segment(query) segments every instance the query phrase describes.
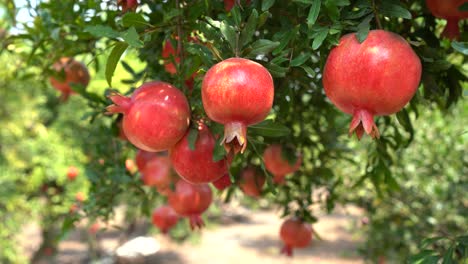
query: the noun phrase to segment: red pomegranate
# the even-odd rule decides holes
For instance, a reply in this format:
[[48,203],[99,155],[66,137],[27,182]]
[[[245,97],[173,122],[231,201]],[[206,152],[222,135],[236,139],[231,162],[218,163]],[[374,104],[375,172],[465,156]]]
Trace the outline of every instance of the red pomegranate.
[[59,74],[64,73],[63,79],[57,79],[53,77],[50,77],[49,80],[51,84],[54,88],[62,93],[61,100],[66,101],[70,95],[75,93],[72,88],[72,84],[81,85],[85,87],[89,84],[90,76],[87,67],[82,63],[77,61],[72,58],[67,57],[63,57],[58,61],[53,64],[53,70]]
[[239,186],[244,193],[249,196],[254,197],[256,198],[261,196],[262,188],[265,183],[266,179],[264,175],[258,171],[255,167],[249,166],[241,171],[240,178]]
[[128,11],[135,11],[138,5],[138,1],[136,0],[117,0],[117,4],[122,7],[122,12],[124,12],[124,13]]
[[291,218],[283,222],[280,231],[280,236],[284,243],[285,244],[281,251],[283,253],[288,256],[292,256],[293,248],[302,248],[307,247],[310,243],[312,239],[312,229],[310,225],[305,223],[300,220],[295,218]]
[[447,24],[445,29],[442,35],[450,39],[458,39],[460,34],[459,25],[459,20],[468,18],[468,11],[460,11],[459,8],[467,0],[426,0],[426,4],[428,8],[435,17],[442,18],[447,20]]
[[139,149],[136,154],[135,159],[137,167],[140,172],[142,172],[147,163],[153,159],[154,158],[158,156],[158,153],[145,151],[140,149]]
[[379,138],[379,131],[373,120],[376,115],[388,115],[398,112],[406,105],[416,92],[421,76],[421,63],[418,57],[407,42],[399,35],[383,30],[371,30],[363,43],[359,43],[354,33],[343,36],[340,40],[338,46],[332,49],[325,65],[323,76],[323,85],[327,96],[335,106],[344,112],[353,115],[349,130],[350,135],[355,131],[358,138],[362,137],[364,131],[373,138]]
[[175,171],[185,180],[193,184],[208,183],[218,179],[228,171],[226,158],[218,161],[217,162],[213,161],[213,153],[216,142],[216,140],[207,126],[201,123],[198,128],[198,136],[195,143],[195,150],[190,149],[188,137],[191,131],[187,131],[186,135],[170,150],[170,158]]
[[[240,4],[240,0],[224,0],[224,3],[225,9],[228,13],[234,6],[236,1],[238,1],[239,6]],[[250,0],[246,0],[246,4],[250,4]]]
[[93,235],[97,233],[101,228],[100,224],[97,222],[93,223],[88,229],[88,231],[90,234],[94,234]]
[[67,176],[68,180],[73,181],[78,176],[79,172],[78,168],[77,168],[73,166],[69,166],[67,170]]
[[76,201],[81,202],[85,201],[86,198],[84,193],[82,192],[77,192],[75,196]]
[[266,148],[263,154],[264,163],[267,170],[274,175],[274,181],[279,184],[284,183],[284,179],[287,174],[293,173],[298,170],[300,166],[303,158],[299,155],[297,155],[295,164],[291,165],[287,159],[283,158],[282,150],[282,146],[279,144],[272,144]]
[[174,182],[174,178],[171,171],[171,163],[168,156],[157,156],[148,162],[142,171],[142,179],[143,183],[147,186],[154,186],[162,195],[167,195],[171,192],[170,185]]
[[230,177],[228,173],[226,173],[220,178],[212,182],[213,186],[217,189],[221,191],[227,188],[232,185],[232,183],[230,179]]
[[200,228],[204,225],[201,215],[204,211],[208,209],[212,201],[212,192],[210,188],[207,184],[202,184],[194,185],[187,182],[183,180],[179,180],[176,184],[175,191],[169,195],[169,203],[171,207],[175,210],[177,214],[189,218],[191,228],[194,229],[197,227]]
[[219,123],[224,124],[224,136],[223,141],[228,152],[232,150],[235,154],[239,152],[243,153],[247,145],[247,126],[260,122],[266,118],[272,106],[274,94],[274,87],[273,80],[268,70],[261,65],[253,61],[241,58],[231,58],[218,63],[210,68],[203,79],[202,86],[202,99],[204,108],[209,118]]
[[152,217],[152,221],[153,225],[160,229],[163,234],[166,234],[172,227],[176,225],[179,219],[179,217],[172,207],[166,205],[158,208],[153,211]]
[[126,97],[116,93],[111,94],[109,98],[115,103],[107,108],[108,113],[123,113],[123,129],[129,141],[137,147],[143,150],[154,152],[168,150],[180,140],[187,130],[189,124],[190,112],[190,107],[184,94],[179,90],[168,83],[155,81],[146,83],[139,87],[133,94],[131,98]]

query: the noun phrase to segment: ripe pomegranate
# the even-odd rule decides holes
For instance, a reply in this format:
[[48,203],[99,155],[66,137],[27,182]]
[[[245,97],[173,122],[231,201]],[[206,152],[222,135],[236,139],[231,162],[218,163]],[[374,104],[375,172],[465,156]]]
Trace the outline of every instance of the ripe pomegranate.
[[142,171],[142,180],[145,185],[150,186],[154,186],[160,193],[164,195],[168,195],[171,191],[170,187],[174,180],[171,170],[171,165],[169,157],[165,156],[156,156],[152,160],[148,162]]
[[153,211],[152,218],[152,222],[155,226],[159,228],[163,234],[166,234],[172,227],[176,225],[179,219],[179,217],[172,207],[166,205],[158,208]]
[[435,17],[442,18],[447,20],[447,24],[445,29],[442,35],[450,39],[458,39],[460,34],[459,25],[459,20],[468,18],[468,11],[459,11],[459,7],[467,1],[465,0],[426,0],[426,4],[428,8]]
[[139,87],[133,94],[131,98],[126,97],[116,93],[111,94],[109,98],[115,103],[107,107],[108,113],[123,113],[123,129],[130,142],[140,149],[152,152],[164,151],[169,149],[182,138],[188,128],[190,115],[190,108],[184,94],[179,90],[168,83],[155,81],[146,83]]
[[67,176],[68,180],[73,181],[78,176],[79,172],[78,168],[77,168],[73,166],[69,166],[67,170]]
[[176,187],[174,192],[170,194],[168,200],[171,207],[175,210],[177,214],[189,218],[191,229],[201,228],[204,224],[202,219],[200,215],[209,207],[212,201],[212,192],[210,188],[207,184],[202,184],[194,185],[187,182],[183,180],[179,180],[176,184]]
[[362,137],[364,131],[373,138],[379,138],[379,131],[373,120],[374,115],[388,115],[398,112],[406,105],[416,92],[421,76],[421,63],[418,57],[407,42],[399,35],[383,30],[371,30],[363,43],[359,43],[354,33],[343,36],[340,40],[338,46],[332,49],[325,65],[323,76],[323,85],[327,96],[340,110],[353,116],[349,129],[350,135],[355,131],[358,138]]
[[213,186],[217,189],[221,191],[232,185],[232,183],[231,181],[228,173],[226,173],[220,178],[212,182]]
[[[236,1],[238,1],[239,6],[240,4],[240,0],[224,0],[225,11],[226,10],[228,12],[233,8]],[[250,4],[250,0],[246,0],[246,3],[247,5]]]
[[195,149],[191,150],[189,146],[189,141],[188,139],[190,131],[187,131],[186,135],[170,150],[170,158],[175,171],[185,180],[193,184],[208,183],[218,179],[226,173],[228,169],[227,166],[227,162],[226,158],[218,161],[217,162],[213,161],[213,153],[216,141],[208,127],[200,122],[198,136],[195,143]]
[[265,183],[266,179],[264,175],[258,171],[255,167],[249,166],[241,171],[240,178],[239,186],[244,193],[249,196],[254,197],[259,197],[261,196],[262,188]]
[[279,184],[284,183],[284,179],[287,174],[293,173],[298,170],[300,166],[303,158],[298,155],[295,164],[291,165],[288,160],[284,159],[282,153],[282,146],[279,144],[272,144],[266,148],[263,154],[264,163],[267,170],[274,175],[274,181]]
[[118,0],[117,3],[122,8],[122,12],[124,13],[128,11],[135,11],[138,5],[138,1],[136,0]]
[[137,167],[140,172],[142,172],[147,163],[153,159],[154,158],[158,156],[158,154],[154,152],[150,152],[139,149],[136,154],[135,159]]
[[64,79],[60,80],[50,76],[49,80],[51,84],[54,88],[62,93],[61,98],[64,101],[66,101],[70,95],[75,93],[71,86],[72,84],[81,85],[85,87],[89,84],[90,76],[87,67],[83,64],[73,59],[74,58],[63,57],[58,61],[53,64],[53,69],[59,74],[63,72],[64,74]]
[[97,222],[94,223],[88,228],[88,232],[91,234],[96,234],[101,228],[99,223]]
[[302,248],[307,247],[310,243],[312,239],[312,230],[311,226],[305,223],[300,220],[295,218],[291,218],[283,222],[280,231],[280,236],[284,243],[285,244],[281,251],[283,253],[288,256],[292,256],[293,248]]
[[209,118],[225,126],[223,141],[228,152],[232,150],[235,154],[239,152],[243,153],[247,145],[247,126],[261,122],[268,114],[272,106],[274,94],[274,87],[273,80],[268,70],[261,65],[253,61],[241,58],[231,58],[218,63],[210,68],[203,79],[202,86],[202,99],[204,108]]
[[76,201],[81,202],[85,201],[86,197],[85,199],[85,196],[83,192],[77,192],[75,196]]

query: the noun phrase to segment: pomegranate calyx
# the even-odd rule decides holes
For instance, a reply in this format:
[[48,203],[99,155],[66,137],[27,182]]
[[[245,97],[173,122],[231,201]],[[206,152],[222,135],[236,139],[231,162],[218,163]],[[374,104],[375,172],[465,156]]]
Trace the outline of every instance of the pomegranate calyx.
[[447,38],[451,40],[458,40],[460,35],[459,20],[456,18],[447,18],[447,24],[443,32],[442,31],[442,36]]
[[360,140],[362,136],[365,132],[373,138],[379,138],[380,134],[378,129],[373,120],[373,114],[366,110],[360,109],[355,111],[349,129],[349,134],[350,136],[355,132],[359,140]]
[[283,254],[287,255],[288,257],[292,257],[293,253],[293,251],[292,247],[288,245],[284,245],[283,248],[282,248],[280,253]]
[[106,107],[106,114],[121,113],[126,113],[130,107],[131,105],[131,99],[115,92],[113,92],[107,97],[115,104],[109,105],[111,106]]
[[205,224],[200,215],[192,215],[188,217],[190,218],[189,219],[191,230],[195,230],[197,228],[201,229]]
[[243,154],[247,146],[247,129],[246,125],[240,122],[232,122],[225,124],[224,135],[223,139],[221,143],[222,145],[223,143],[227,153],[233,152],[235,154],[239,153]]

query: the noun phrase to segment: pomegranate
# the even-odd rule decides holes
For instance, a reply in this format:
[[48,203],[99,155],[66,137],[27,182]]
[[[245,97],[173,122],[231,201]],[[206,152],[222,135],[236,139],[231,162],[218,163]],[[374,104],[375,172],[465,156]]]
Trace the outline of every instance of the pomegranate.
[[274,175],[274,182],[280,184],[284,183],[284,179],[287,174],[293,173],[298,170],[302,162],[302,158],[298,155],[297,155],[295,164],[291,165],[288,160],[284,159],[282,153],[282,146],[278,144],[272,144],[266,148],[263,154],[264,163],[267,170]]
[[[225,9],[228,13],[234,6],[236,1],[238,1],[238,5],[240,5],[240,0],[224,0],[224,3]],[[246,4],[250,4],[250,0],[246,0]]]
[[79,172],[78,168],[77,168],[73,166],[69,166],[71,167],[68,167],[67,172],[67,176],[68,180],[73,181],[78,176]]
[[135,11],[138,5],[138,1],[136,0],[117,0],[117,4],[122,7],[122,12],[124,12],[124,13],[128,11]]
[[122,124],[122,120],[119,120],[117,124],[117,126],[119,130],[118,134],[118,138],[124,141],[128,141],[128,140],[123,130]]
[[239,152],[243,153],[247,145],[247,126],[260,122],[266,118],[272,106],[274,94],[274,87],[273,80],[268,70],[261,65],[251,60],[240,58],[231,58],[218,63],[210,68],[203,79],[202,86],[202,100],[204,108],[209,118],[219,123],[224,124],[225,129],[223,141],[228,152],[232,150],[235,154]]
[[170,186],[174,180],[171,170],[171,164],[169,158],[166,156],[156,156],[152,160],[148,162],[142,171],[142,180],[145,185],[150,186],[154,186],[160,193],[164,195],[168,195],[171,191]]
[[63,57],[58,61],[53,64],[53,70],[59,73],[64,72],[64,79],[60,80],[50,76],[49,80],[51,84],[54,88],[62,93],[61,98],[64,101],[66,101],[70,95],[75,93],[72,88],[71,84],[81,85],[85,87],[89,84],[90,76],[87,67],[82,63],[77,61],[72,58],[67,57]]
[[239,185],[242,191],[247,195],[253,197],[259,197],[261,196],[262,188],[265,183],[266,179],[264,175],[258,171],[255,167],[249,166],[241,171]]
[[200,215],[209,207],[212,201],[212,192],[210,188],[207,184],[202,184],[194,185],[187,182],[183,180],[179,180],[176,184],[175,191],[169,195],[169,203],[171,207],[175,210],[177,214],[189,218],[191,229],[200,228],[204,225]]
[[137,167],[140,172],[142,172],[147,163],[153,159],[154,158],[158,156],[157,153],[153,152],[150,152],[139,149],[136,154],[135,159]]
[[280,236],[284,243],[285,244],[281,251],[283,253],[288,256],[292,256],[293,248],[302,248],[307,247],[310,243],[312,239],[312,230],[311,226],[305,223],[300,220],[295,218],[291,218],[283,222],[280,231]]
[[169,149],[182,138],[188,128],[190,115],[190,107],[184,94],[179,90],[168,83],[155,81],[146,83],[139,87],[133,94],[131,98],[126,97],[116,93],[111,94],[109,98],[115,103],[107,107],[108,113],[123,113],[123,129],[125,134],[130,142],[140,149],[152,152],[164,151]]
[[225,173],[222,177],[212,182],[213,186],[217,189],[221,191],[232,185],[232,183],[231,181],[228,173]]
[[188,139],[190,131],[187,131],[186,135],[170,150],[170,158],[175,171],[185,180],[193,184],[208,183],[218,179],[228,171],[226,158],[215,162],[213,159],[213,153],[216,141],[208,127],[200,122],[198,133],[198,136],[195,143],[195,149],[191,150],[189,146],[189,141]]
[[91,234],[96,234],[101,228],[100,224],[97,222],[93,223],[88,229],[88,232]]
[[135,171],[135,162],[131,159],[126,159],[125,164],[126,170],[131,173],[134,173]]
[[179,219],[179,217],[172,207],[166,205],[158,208],[153,211],[152,218],[152,223],[161,230],[162,233],[165,234],[174,226],[176,225]]
[[84,193],[82,192],[77,192],[75,196],[76,201],[81,202],[85,201],[86,198]]
[[447,24],[445,29],[442,35],[450,39],[458,39],[460,34],[459,25],[459,20],[468,18],[468,11],[460,11],[459,8],[467,0],[426,0],[426,4],[428,8],[435,17],[442,18],[447,20]]
[[363,43],[359,43],[355,34],[348,34],[342,37],[337,47],[332,49],[325,65],[323,76],[323,85],[327,96],[335,106],[344,112],[353,115],[349,130],[350,135],[355,131],[358,138],[362,137],[364,131],[373,138],[379,138],[379,131],[373,120],[374,115],[388,115],[398,112],[406,105],[416,92],[421,76],[421,63],[418,57],[407,42],[399,35],[383,30],[371,30]]

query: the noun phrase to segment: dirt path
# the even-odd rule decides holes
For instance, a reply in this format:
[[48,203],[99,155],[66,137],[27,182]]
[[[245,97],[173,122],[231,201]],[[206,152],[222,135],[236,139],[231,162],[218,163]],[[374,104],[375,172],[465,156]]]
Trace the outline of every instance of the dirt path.
[[[313,226],[323,240],[313,239],[312,245],[307,248],[294,251],[294,259],[279,255],[279,250],[282,246],[278,234],[282,221],[274,211],[259,211],[251,212],[242,208],[236,208],[235,216],[231,215],[222,216],[224,220],[221,224],[202,230],[200,241],[195,243],[188,241],[181,244],[176,243],[161,235],[154,236],[161,243],[161,250],[147,261],[147,263],[162,264],[248,264],[252,263],[259,264],[265,263],[272,264],[285,263],[289,264],[310,263],[318,264],[323,263],[331,264],[338,263],[363,263],[362,259],[358,256],[356,250],[359,244],[358,240],[352,236],[349,230],[353,221],[359,220],[361,213],[356,209],[348,207],[347,214],[341,209],[330,215],[320,215],[320,221]],[[82,230],[73,233],[64,241],[60,245],[56,263],[89,263],[86,243],[83,235],[86,231]],[[118,246],[119,232],[110,230],[101,235],[100,243],[109,253]],[[30,228],[27,232],[28,241],[25,245],[27,251],[31,252],[34,248],[34,243],[38,244],[40,240],[31,238],[37,236],[34,232],[34,228]],[[224,211],[232,212],[232,209]]]

